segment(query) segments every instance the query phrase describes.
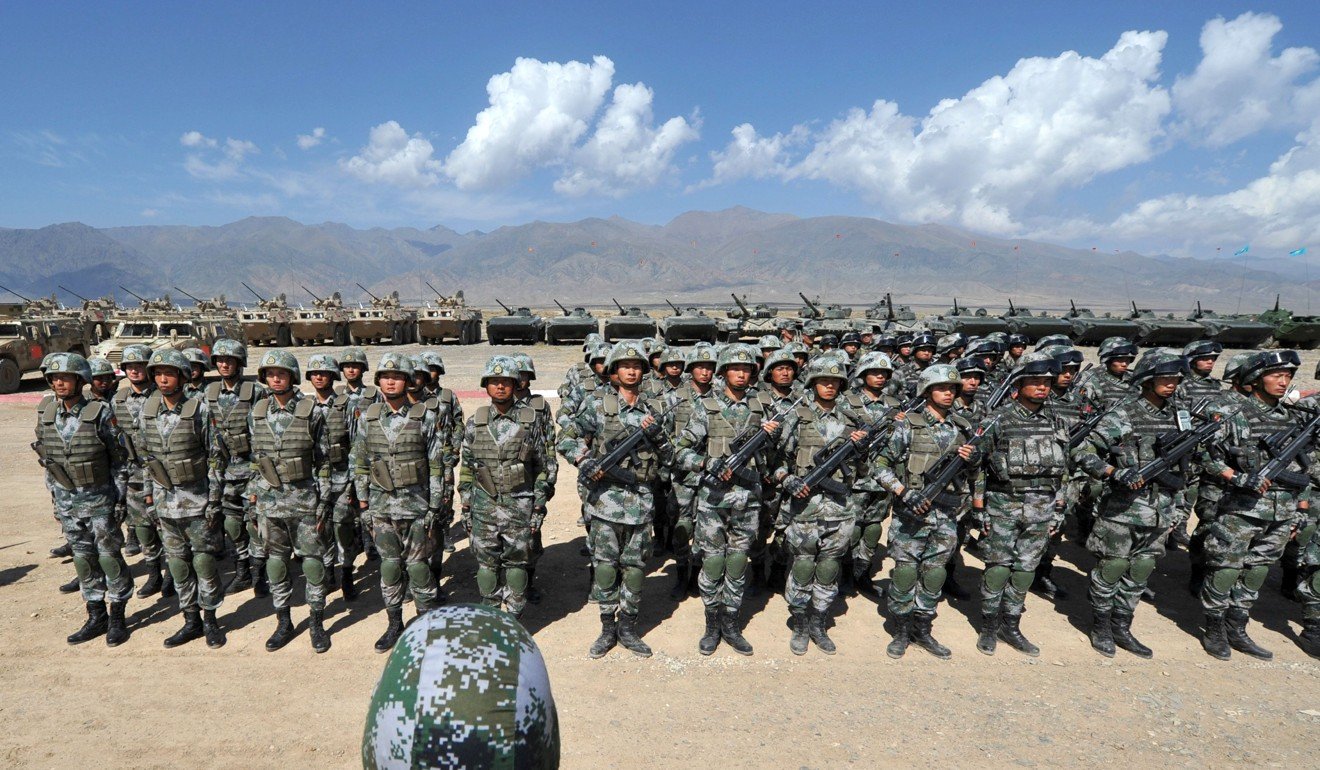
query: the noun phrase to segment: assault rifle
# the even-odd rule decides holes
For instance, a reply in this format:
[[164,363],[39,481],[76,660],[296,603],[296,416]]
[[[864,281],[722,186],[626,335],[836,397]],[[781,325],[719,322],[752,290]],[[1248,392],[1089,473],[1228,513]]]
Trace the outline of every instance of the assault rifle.
[[[899,500],[904,506],[912,510],[919,510],[926,507],[958,476],[966,471],[971,465],[970,461],[963,459],[958,452],[960,445],[944,455],[922,475],[923,487],[909,500],[904,497]],[[995,415],[989,419],[981,422],[966,443],[978,449],[983,442],[989,429],[998,422],[1001,416]]]
[[[605,454],[598,459],[585,461],[590,464],[585,475],[591,476],[600,471],[624,484],[637,484],[636,475],[629,469],[620,467],[621,463],[635,452],[644,442],[651,443],[645,432],[641,427],[633,429],[630,433],[609,443]],[[658,424],[672,409],[653,416]]]
[[998,408],[1009,395],[1016,378],[1017,370],[1012,370],[991,394],[987,399],[985,404],[988,412],[991,412]]
[[843,485],[831,478],[834,472],[848,463],[864,459],[882,443],[894,426],[894,416],[924,404],[924,397],[917,397],[899,407],[887,410],[875,421],[863,429],[866,435],[858,441],[844,438],[818,451],[813,458],[813,468],[801,479],[808,489],[820,488],[835,494],[844,494],[848,491]]
[[[731,445],[731,451],[729,455],[716,461],[715,465],[706,471],[701,480],[705,485],[723,486],[727,483],[721,478],[726,471],[731,471],[734,477],[739,477],[748,464],[752,461],[773,436],[761,427],[748,427],[734,439]],[[772,417],[771,421],[781,424],[805,397],[804,395],[788,406],[778,415]]]
[[1095,409],[1084,419],[1076,425],[1069,431],[1067,448],[1070,451],[1080,446],[1095,428],[1104,416],[1108,413],[1111,409]]
[[1178,491],[1186,487],[1186,479],[1182,469],[1185,460],[1205,441],[1216,433],[1220,426],[1219,416],[1205,417],[1204,411],[1209,402],[1209,398],[1202,398],[1194,404],[1189,414],[1204,421],[1200,425],[1166,433],[1158,437],[1156,443],[1156,457],[1140,467],[1130,468],[1114,474],[1113,479],[1118,485],[1129,486],[1135,483],[1156,483],[1171,491]]
[[1302,409],[1312,415],[1310,419],[1285,431],[1276,432],[1261,439],[1261,445],[1270,458],[1258,470],[1252,471],[1247,485],[1252,488],[1259,488],[1261,482],[1266,480],[1288,489],[1299,491],[1310,484],[1310,478],[1305,472],[1289,469],[1293,462],[1304,455],[1315,442],[1320,428],[1320,412]]

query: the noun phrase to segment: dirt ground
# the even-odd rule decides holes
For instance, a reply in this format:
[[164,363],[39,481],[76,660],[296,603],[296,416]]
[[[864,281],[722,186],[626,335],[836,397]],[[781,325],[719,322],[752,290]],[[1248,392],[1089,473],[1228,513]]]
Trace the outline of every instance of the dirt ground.
[[[1277,654],[1268,664],[1236,654],[1230,663],[1215,661],[1199,649],[1199,608],[1186,592],[1187,554],[1170,553],[1152,579],[1159,600],[1139,611],[1133,630],[1157,652],[1149,662],[1124,653],[1109,661],[1089,649],[1084,577],[1093,560],[1080,548],[1065,542],[1057,572],[1070,597],[1057,606],[1031,595],[1022,630],[1043,649],[1035,660],[1002,646],[994,658],[975,651],[975,602],[945,604],[934,628],[955,653],[947,663],[914,648],[899,662],[884,656],[889,634],[873,603],[863,598],[838,602],[833,632],[839,654],[795,657],[788,650],[787,610],[781,596],[751,598],[746,634],[757,650],[749,659],[722,648],[709,658],[696,652],[703,621],[700,600],[668,601],[672,560],[655,556],[644,592],[642,626],[656,656],[644,661],[619,648],[598,662],[585,655],[599,628],[595,608],[585,601],[586,578],[572,469],[566,464],[545,530],[547,548],[538,579],[548,598],[523,616],[546,657],[558,706],[565,767],[747,766],[784,767],[879,766],[902,762],[944,766],[1131,765],[1228,766],[1242,764],[1316,767],[1320,732],[1320,665],[1295,647],[1300,608],[1279,596],[1277,570],[1266,586],[1252,625],[1256,640]],[[0,519],[0,721],[0,766],[285,767],[357,765],[365,708],[385,658],[371,650],[385,624],[374,568],[359,576],[362,597],[347,607],[337,592],[327,608],[334,649],[318,657],[307,640],[301,589],[295,589],[300,636],[274,655],[262,647],[275,624],[269,599],[229,597],[220,613],[230,642],[215,652],[199,641],[171,651],[161,643],[181,622],[174,600],[132,600],[128,606],[132,639],[114,650],[99,641],[72,648],[63,639],[84,620],[82,602],[55,589],[73,575],[72,564],[46,555],[61,540],[29,444],[39,380],[28,379],[23,392],[0,402],[0,497],[8,502]],[[450,388],[474,392],[477,370],[493,349],[484,345],[444,348]],[[472,557],[462,541],[447,561],[444,587],[454,601],[477,601]],[[535,347],[543,388],[556,387],[577,349]],[[970,558],[960,580],[970,588],[979,580],[980,564]],[[1302,374],[1308,388],[1317,353],[1309,353]],[[141,584],[140,556],[129,559]]]

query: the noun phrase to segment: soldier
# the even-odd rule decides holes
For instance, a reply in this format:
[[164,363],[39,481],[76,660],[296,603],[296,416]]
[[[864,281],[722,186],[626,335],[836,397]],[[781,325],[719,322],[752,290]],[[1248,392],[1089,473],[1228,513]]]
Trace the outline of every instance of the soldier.
[[325,544],[334,498],[329,459],[330,447],[324,412],[316,408],[316,399],[303,396],[298,387],[302,379],[296,358],[285,350],[269,350],[262,356],[258,368],[258,378],[269,394],[255,403],[249,415],[248,433],[251,437],[252,475],[247,487],[250,505],[257,514],[261,537],[267,551],[266,570],[277,618],[277,627],[264,645],[269,653],[285,647],[295,634],[290,607],[292,580],[289,571],[293,557],[301,560],[306,584],[306,598],[310,613],[309,636],[313,648],[319,655],[332,646],[323,624],[325,603]]
[[861,335],[855,332],[847,332],[840,339],[840,347],[848,356],[850,360],[856,360],[862,345]]
[[393,351],[385,353],[378,363],[374,380],[383,400],[369,406],[359,417],[350,458],[359,506],[373,517],[371,527],[381,559],[382,594],[388,619],[387,629],[374,645],[377,652],[388,652],[403,631],[402,606],[406,590],[411,590],[419,615],[434,607],[438,599],[437,585],[429,563],[436,545],[432,538],[437,522],[445,513],[446,474],[449,470],[445,434],[437,412],[423,403],[409,403],[407,388],[413,377],[413,364],[409,357]]
[[[345,602],[355,600],[358,594],[354,581],[354,560],[359,549],[359,512],[349,493],[349,454],[351,450],[351,415],[348,409],[349,397],[335,391],[335,382],[340,378],[340,364],[332,354],[320,353],[310,357],[307,369],[307,377],[314,390],[313,398],[314,408],[324,423],[328,445],[329,491],[331,502],[331,524],[324,536],[324,563],[326,588],[332,588],[339,582]],[[339,573],[337,582],[334,575],[336,568]]]
[[902,377],[907,388],[906,399],[916,395],[917,380],[921,371],[933,364],[937,343],[933,334],[929,332],[921,332],[913,337],[912,344],[912,357],[906,366],[901,367],[899,373]]
[[[849,554],[844,560],[843,580],[846,595],[858,592],[878,602],[880,598],[873,581],[873,562],[882,532],[884,520],[888,517],[891,501],[889,493],[866,462],[859,467],[852,491],[855,520],[849,539]],[[882,353],[865,353],[852,370],[861,383],[842,397],[845,404],[859,418],[871,423],[885,416],[889,411],[900,407],[900,401],[886,391],[894,368],[889,357]],[[855,586],[855,591],[849,592],[846,585]],[[871,460],[878,459],[878,452]]]
[[[667,436],[663,401],[645,398],[639,390],[646,362],[641,345],[635,341],[621,341],[612,348],[605,367],[617,376],[617,390],[603,390],[585,401],[562,432],[557,446],[562,456],[575,465],[586,482],[584,503],[589,509],[589,539],[594,568],[594,598],[600,606],[602,632],[588,650],[592,658],[601,658],[617,643],[638,655],[649,658],[651,650],[636,633],[646,558],[651,554],[650,529],[656,506],[652,488],[661,467],[672,462],[673,447]],[[604,469],[601,462],[611,450],[611,443],[631,438],[639,430],[646,439],[614,469]]]
[[[561,398],[561,403],[555,417],[558,430],[562,433],[572,421],[584,402],[595,395],[598,390],[613,389],[604,365],[612,346],[602,342],[597,344],[585,356],[592,373],[589,377],[583,378],[576,386],[566,382],[558,391]],[[579,524],[588,532],[581,554],[588,557],[588,590],[591,594],[594,590],[593,566],[590,560],[590,547],[591,543],[589,529],[590,507],[587,501],[586,480],[579,474],[577,480],[577,490],[580,503],[580,512]]]
[[212,368],[211,359],[201,348],[191,347],[182,351],[185,357],[190,363],[190,370],[187,383],[185,388],[190,395],[203,393],[206,383],[206,373]]
[[269,596],[269,588],[266,581],[265,552],[255,517],[247,503],[246,485],[251,477],[250,437],[248,433],[248,416],[254,403],[268,394],[263,386],[242,376],[247,362],[247,348],[235,339],[219,339],[212,347],[212,362],[221,378],[205,387],[205,398],[209,413],[214,420],[228,457],[224,470],[224,531],[233,543],[237,554],[236,571],[234,578],[225,590],[228,595],[252,588],[257,597]]
[[117,390],[118,380],[114,367],[108,360],[102,357],[87,358],[92,377],[88,389],[90,397],[97,400],[109,403]]
[[839,340],[837,336],[833,334],[822,334],[816,339],[819,347],[819,352],[825,353],[837,350],[839,346]]
[[[1083,419],[1083,408],[1088,417],[1092,409],[1081,404],[1074,384],[1081,369],[1084,354],[1070,346],[1050,345],[1040,351],[1051,355],[1059,366],[1059,372],[1055,376],[1047,406],[1069,433],[1071,442],[1071,433]],[[1037,569],[1031,590],[1044,598],[1054,601],[1067,599],[1068,593],[1053,580],[1052,569],[1058,546],[1062,538],[1061,526],[1054,529]],[[1064,517],[1065,521],[1074,513],[1086,483],[1085,474],[1073,466],[1070,452],[1068,459],[1069,472],[1063,486]]]
[[127,475],[126,458],[116,417],[104,401],[85,399],[82,389],[91,383],[92,374],[86,358],[72,352],[51,357],[44,376],[55,396],[41,413],[38,432],[43,467],[54,498],[56,513],[71,549],[87,611],[87,622],[66,639],[73,646],[106,634],[107,646],[116,647],[129,639],[124,615],[125,605],[133,590],[133,579],[121,552],[123,542],[117,502],[125,496]]
[[1085,378],[1078,384],[1080,400],[1095,409],[1106,410],[1116,403],[1138,394],[1128,371],[1139,352],[1136,344],[1123,337],[1111,337],[1104,340],[1099,347],[1099,357],[1102,369]]
[[[368,370],[367,354],[362,347],[350,347],[344,349],[338,357],[340,372],[344,380],[343,384],[336,387],[336,393],[347,397],[346,409],[351,443],[354,439],[359,418],[362,411],[381,400],[379,390],[376,386],[363,384],[363,376]],[[369,562],[379,560],[370,526],[371,515],[360,508],[356,496],[356,485],[350,481],[346,494],[346,505],[358,515],[359,531],[356,540],[361,546],[359,550],[364,551]]]
[[939,363],[952,364],[963,355],[968,343],[966,335],[959,332],[944,335],[938,339],[935,354]]
[[545,520],[550,468],[556,461],[547,453],[544,418],[536,409],[517,400],[520,366],[513,357],[496,355],[487,362],[480,381],[491,401],[489,405],[479,408],[466,423],[462,439],[459,489],[463,498],[463,516],[471,522],[471,545],[478,565],[476,580],[484,602],[496,608],[503,604],[512,615],[520,618],[525,608],[535,539]]
[[[783,529],[788,523],[780,517],[782,501],[781,490],[773,478],[767,478],[762,485],[761,517],[757,537],[749,553],[755,577],[760,576],[768,587],[778,580],[771,580],[771,572],[778,574],[783,565]],[[767,358],[761,377],[764,383],[756,389],[756,398],[761,402],[763,414],[779,415],[794,405],[804,395],[798,380],[798,371],[802,367],[789,345]],[[776,468],[783,464],[783,459],[777,455],[777,445],[767,450],[767,467]],[[749,584],[748,592],[753,595],[759,590],[754,579]],[[775,538],[771,546],[772,533]]]
[[155,389],[146,368],[152,351],[144,345],[129,345],[122,351],[121,366],[125,375],[125,383],[110,397],[110,403],[125,440],[127,472],[126,496],[119,504],[128,529],[130,547],[125,548],[125,555],[143,554],[147,570],[146,580],[136,595],[142,599],[160,592],[166,598],[174,595],[173,579],[164,562],[157,522],[149,517],[143,498],[143,464],[134,444],[137,434],[138,417],[144,405]]
[[1305,653],[1314,658],[1320,659],[1320,528],[1312,528],[1310,536],[1304,546],[1301,559],[1302,566],[1296,586],[1297,597],[1303,606],[1303,628],[1298,640],[1299,645]]
[[[1222,384],[1210,375],[1223,348],[1220,343],[1210,340],[1199,340],[1187,344],[1181,352],[1187,367],[1187,375],[1181,384],[1175,398],[1189,406],[1204,398],[1209,399],[1211,404],[1218,404],[1222,393]],[[1189,483],[1177,500],[1178,519],[1173,526],[1169,539],[1169,548],[1189,547],[1190,541],[1187,525],[1199,494],[1201,473],[1200,468],[1194,465],[1188,472]]]
[[1164,550],[1164,539],[1176,518],[1172,490],[1154,480],[1141,478],[1136,469],[1156,457],[1156,438],[1179,429],[1173,397],[1186,369],[1181,356],[1159,354],[1146,358],[1129,379],[1141,395],[1113,406],[1073,454],[1075,464],[1093,478],[1113,483],[1101,500],[1087,545],[1099,562],[1091,571],[1089,596],[1093,614],[1090,642],[1105,657],[1113,657],[1117,646],[1145,659],[1154,653],[1131,634],[1133,616],[1149,578]]
[[[41,453],[41,418],[48,406],[55,402],[56,398],[53,391],[47,390],[37,404],[36,413],[37,420],[34,426],[34,441],[30,446],[38,456],[39,462],[43,459]],[[67,539],[62,537],[62,544],[48,551],[51,558],[70,558],[73,554],[71,546]],[[80,581],[76,573],[70,582],[60,585],[58,590],[62,593],[72,593],[80,590]],[[45,353],[39,367],[39,371],[44,379],[47,366],[58,353]],[[46,485],[54,504],[54,487],[48,480]],[[57,509],[53,509],[52,515],[59,523],[59,514]]]
[[[670,592],[670,599],[679,601],[697,588],[698,575],[694,565],[700,561],[700,555],[694,556],[692,547],[695,522],[695,501],[700,483],[700,473],[675,467],[667,472],[670,477],[669,496],[665,510],[673,516],[672,527],[657,535],[657,542],[666,542],[665,534],[675,557],[675,583]],[[696,411],[700,409],[701,400],[712,393],[717,361],[715,351],[710,345],[702,343],[691,348],[685,359],[686,382],[673,392],[667,400],[668,409],[672,410],[673,438],[677,440]]]
[[447,466],[444,476],[445,482],[443,513],[434,523],[436,530],[432,535],[436,546],[431,558],[431,568],[438,585],[441,578],[444,552],[453,552],[454,548],[447,535],[454,518],[454,470],[458,463],[464,423],[463,410],[454,391],[440,384],[439,379],[445,372],[444,364],[439,354],[432,351],[425,351],[420,356],[420,362],[414,356],[414,366],[430,378],[420,390],[425,394],[427,407],[437,413],[437,424],[441,430],[446,451],[445,455]]
[[[545,397],[532,392],[531,384],[536,378],[534,361],[530,355],[516,352],[512,357],[518,366],[519,381],[515,393],[518,407],[531,407],[537,415],[538,433],[545,441],[546,473],[545,504],[537,513],[543,521],[547,513],[545,506],[554,496],[557,484],[558,462],[555,447],[555,418]],[[532,604],[539,604],[543,594],[535,587],[536,564],[544,552],[541,527],[537,526],[532,531],[532,548],[531,561],[527,569],[528,576],[527,601]]]
[[837,594],[841,560],[847,551],[854,520],[847,493],[855,474],[855,467],[843,467],[835,471],[830,483],[811,488],[802,479],[813,470],[817,453],[844,440],[859,441],[866,436],[853,412],[837,401],[846,383],[847,366],[840,355],[821,354],[810,365],[807,380],[809,402],[798,406],[784,422],[777,450],[782,462],[773,475],[788,497],[788,508],[780,513],[787,521],[784,536],[791,565],[785,591],[793,632],[789,649],[796,655],[806,654],[808,639],[827,655],[837,651],[825,628],[826,616]]
[[986,373],[983,377],[981,391],[993,391],[1006,374],[1006,370],[1002,366],[1003,346],[995,340],[987,338],[983,338],[970,343],[965,352],[965,357],[973,357],[981,361]]
[[1017,367],[1020,359],[1023,355],[1030,341],[1024,334],[1016,333],[1012,333],[1007,335],[1005,343],[1006,352],[1004,357],[1004,361],[1008,369],[1013,369]]
[[695,504],[696,546],[702,560],[698,584],[705,611],[705,632],[698,645],[702,655],[712,655],[722,638],[738,653],[751,656],[753,650],[739,629],[738,616],[745,591],[750,547],[758,531],[762,478],[770,474],[762,453],[753,466],[735,470],[722,467],[720,463],[736,449],[735,440],[761,429],[774,436],[779,424],[765,417],[761,402],[747,394],[756,372],[754,351],[748,345],[729,345],[717,358],[716,370],[723,383],[719,390],[712,389],[697,401],[679,434],[675,463],[698,481]]
[[214,614],[224,600],[217,560],[223,549],[223,497],[225,493],[224,465],[229,458],[207,400],[184,392],[190,364],[179,351],[165,349],[154,351],[146,368],[156,387],[139,414],[137,448],[145,466],[143,498],[152,518],[158,521],[168,565],[174,579],[181,610],[185,618],[184,626],[163,642],[166,648],[176,647],[204,636],[209,648],[221,648],[227,639]]
[[763,335],[758,339],[757,347],[761,353],[762,361],[767,358],[776,351],[784,348],[784,343],[777,337],[773,335]]
[[979,397],[982,391],[982,384],[987,372],[983,359],[966,355],[951,362],[960,375],[960,385],[952,409],[963,414],[974,425],[989,413],[984,399]]
[[1271,481],[1258,475],[1263,465],[1272,458],[1263,446],[1263,438],[1289,430],[1298,416],[1280,401],[1289,389],[1300,360],[1295,350],[1257,352],[1246,364],[1239,377],[1252,386],[1252,392],[1239,409],[1222,421],[1225,425],[1210,442],[1204,460],[1207,472],[1223,477],[1227,486],[1204,544],[1206,571],[1199,596],[1207,618],[1202,645],[1213,658],[1228,659],[1232,649],[1266,661],[1272,658],[1272,653],[1256,644],[1247,633],[1248,616],[1272,565],[1282,556],[1285,544],[1307,520],[1309,504],[1306,489],[1320,469],[1304,464],[1310,459],[1304,452],[1288,470]]

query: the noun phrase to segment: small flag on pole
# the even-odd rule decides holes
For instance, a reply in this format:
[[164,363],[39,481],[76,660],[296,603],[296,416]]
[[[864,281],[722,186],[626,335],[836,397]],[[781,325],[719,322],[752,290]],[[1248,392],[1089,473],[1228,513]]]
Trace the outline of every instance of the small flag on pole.
[[1289,256],[1304,256],[1307,252],[1307,248],[1303,247],[1289,252]]
[[1244,245],[1243,247],[1234,252],[1234,256],[1240,256],[1249,253],[1249,245]]

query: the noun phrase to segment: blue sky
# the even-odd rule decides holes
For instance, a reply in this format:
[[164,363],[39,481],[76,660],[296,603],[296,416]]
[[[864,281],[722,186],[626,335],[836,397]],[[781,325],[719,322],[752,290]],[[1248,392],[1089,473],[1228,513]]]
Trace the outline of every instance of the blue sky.
[[790,3],[336,3],[116,4],[6,3],[0,22],[0,227],[33,227],[74,220],[96,225],[220,224],[251,215],[284,215],[304,222],[343,221],[358,227],[443,224],[457,229],[613,215],[659,224],[686,210],[747,206],[802,215],[850,214],[903,222],[938,222],[996,235],[1199,256],[1251,242],[1253,255],[1281,254],[1315,241],[1320,233],[1320,24],[1314,3]]

